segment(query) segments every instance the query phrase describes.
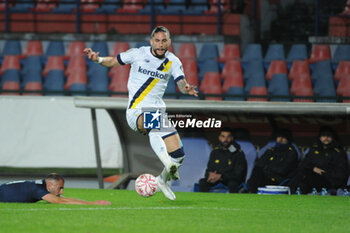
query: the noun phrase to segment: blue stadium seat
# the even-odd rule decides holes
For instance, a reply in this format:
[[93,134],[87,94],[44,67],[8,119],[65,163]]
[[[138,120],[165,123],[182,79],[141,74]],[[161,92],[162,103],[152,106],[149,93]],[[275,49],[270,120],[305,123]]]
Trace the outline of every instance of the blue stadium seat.
[[172,181],[172,190],[176,191],[193,192],[194,184],[198,182],[200,179],[204,177],[205,172],[209,158],[210,154],[212,150],[205,138],[196,138],[182,137],[182,143],[184,147],[185,155],[186,156],[183,165],[179,168],[179,172],[181,179],[176,181]]
[[244,51],[243,55],[241,60],[243,69],[245,70],[248,62],[253,60],[257,60],[262,61],[263,59],[262,52],[262,48],[261,44],[248,44]]
[[100,8],[96,9],[95,13],[105,13],[109,14],[111,13],[115,13],[118,8],[122,8],[122,1],[120,0],[104,0]]
[[[332,72],[331,68],[331,64],[329,60],[324,60],[326,61],[321,61],[316,64],[314,70],[312,74],[312,81],[314,85],[313,91],[315,96],[318,97],[336,97],[336,90]],[[317,100],[317,102],[336,102],[336,99],[319,99],[321,100]]]
[[[276,141],[274,140],[269,141],[265,146],[264,146],[259,150],[258,154],[258,158],[259,158],[264,154],[266,150],[275,146],[276,145]],[[296,150],[298,155],[298,159],[302,158],[301,157],[301,153],[298,147],[295,143],[292,142],[292,144]]]
[[[225,94],[230,95],[244,95],[244,88],[242,87],[230,87],[227,93]],[[245,101],[245,98],[243,97],[231,97],[227,96],[226,98],[225,96],[225,100],[241,101]]]
[[23,73],[22,76],[22,87],[23,87],[29,82],[42,82],[42,74],[41,70],[28,70],[28,71]]
[[244,71],[243,75],[244,81],[248,80],[253,75],[260,74],[258,75],[263,75],[265,78],[265,75],[263,63],[261,60],[252,60],[248,62],[247,61],[246,69]]
[[[45,78],[43,87],[45,91],[64,91],[64,74],[62,70],[52,70],[50,71],[49,71],[47,76]],[[57,93],[49,93],[45,95],[54,95],[56,96],[60,95],[64,95],[63,94]]]
[[107,43],[104,41],[95,41],[94,43],[93,41],[92,47],[91,47],[93,51],[99,52],[99,56],[103,57],[105,56],[109,56],[109,52]]
[[76,84],[72,84],[69,89],[71,91],[75,91],[80,92],[82,93],[76,93],[74,94],[73,92],[72,96],[86,96],[86,93],[85,93],[87,90],[87,85],[79,83],[74,83]]
[[286,61],[287,61],[287,65],[288,69],[290,69],[292,65],[295,60],[306,60],[308,59],[307,52],[307,48],[305,44],[293,44],[288,54]]
[[55,13],[69,13],[73,12],[73,9],[75,9],[77,5],[76,3],[71,3],[74,1],[70,0],[61,0],[58,6],[57,7],[52,9],[52,12]]
[[269,45],[268,49],[264,58],[264,65],[266,70],[268,70],[269,66],[271,62],[271,61],[276,60],[285,60],[285,57],[284,48],[282,44],[272,44],[270,45]]
[[266,83],[264,75],[260,73],[253,73],[246,82],[246,84],[244,89],[246,94],[250,94],[250,89],[251,91],[252,87],[266,87]]
[[[290,96],[289,89],[287,74],[274,74],[271,81],[269,82],[268,89],[268,94],[272,96]],[[275,97],[277,98],[272,97],[271,96],[270,101],[275,101],[288,102],[291,100],[288,98],[281,98]]]
[[145,46],[150,46],[150,43],[145,41],[141,41],[143,42],[137,42],[134,47],[137,48],[139,48]]
[[199,72],[198,77],[201,82],[206,72],[220,72],[219,69],[220,66],[218,61],[216,60],[207,60],[203,62],[203,64],[199,68]]
[[311,80],[314,85],[315,85],[316,82],[323,77],[327,76],[333,76],[331,64],[330,60],[323,60],[325,61],[320,61],[315,64],[311,77]]
[[20,74],[19,70],[15,69],[7,69],[9,70],[5,70],[0,80],[1,80],[1,88],[2,86],[5,82],[20,82]]
[[207,44],[203,44],[200,51],[199,55],[197,59],[197,62],[200,63],[204,62],[205,60],[214,59],[218,59],[219,56],[217,44],[213,43],[209,43]]
[[167,99],[176,99],[177,97],[176,85],[174,80],[172,79],[171,78],[168,82],[168,84],[164,94],[164,98]]
[[350,45],[338,45],[336,48],[335,52],[332,59],[333,67],[334,70],[336,70],[338,65],[340,61],[350,61]]
[[14,6],[11,8],[10,9],[11,12],[16,13],[30,13],[30,9],[35,7],[35,3],[34,1],[30,2],[27,1],[29,0],[17,0],[15,6]]
[[254,167],[255,161],[257,157],[257,151],[255,147],[252,143],[252,142],[244,140],[236,140],[237,143],[241,146],[241,150],[244,152],[247,162],[247,175],[245,180],[247,181],[250,177],[253,169]]
[[167,3],[166,9],[162,12],[160,13],[165,14],[180,14],[186,11],[186,0],[169,0],[168,5]]
[[[158,12],[164,12],[166,8],[165,9],[164,1],[162,0],[153,0],[153,8],[154,12],[160,13]],[[152,12],[152,8],[151,1],[148,1],[144,8],[139,10],[138,13],[143,14],[150,14]]]
[[26,74],[24,73],[35,70],[36,71],[42,71],[42,67],[41,58],[40,56],[29,56],[23,61],[22,74]]
[[189,8],[186,12],[186,14],[203,14],[203,12],[208,10],[208,4],[207,0],[190,0],[190,3]]
[[8,40],[10,41],[6,41],[1,55],[2,57],[8,55],[21,55],[22,53],[22,49],[20,41],[16,40]]
[[50,41],[46,50],[44,56],[46,59],[50,56],[63,56],[65,55],[65,51],[63,41]]

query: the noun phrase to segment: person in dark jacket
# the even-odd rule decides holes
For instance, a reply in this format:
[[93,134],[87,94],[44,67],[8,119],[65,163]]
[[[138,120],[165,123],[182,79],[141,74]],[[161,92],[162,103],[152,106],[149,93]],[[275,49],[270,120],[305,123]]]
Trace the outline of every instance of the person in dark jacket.
[[286,129],[281,129],[276,132],[276,136],[275,138],[276,142],[275,146],[270,148],[266,151],[256,163],[254,167],[250,178],[247,183],[248,192],[253,193],[257,192],[258,187],[263,187],[266,185],[279,185],[283,182],[286,181],[293,172],[297,168],[298,162],[298,155],[295,147],[291,144],[292,138],[291,132]]
[[240,148],[240,147],[234,140],[230,128],[223,128],[220,133],[219,138],[220,145],[211,152],[204,178],[199,181],[199,192],[209,192],[210,188],[220,183],[220,182],[228,187],[230,193],[234,193],[238,192],[239,187],[244,181],[246,176],[247,168],[247,164],[244,153]]
[[346,153],[339,142],[336,132],[331,127],[325,126],[321,127],[316,141],[311,148],[300,165],[295,176],[293,178],[289,184],[293,194],[299,186],[302,194],[310,193],[314,187],[319,193],[323,188],[330,189],[336,189],[345,186],[349,175],[349,170],[348,159]]

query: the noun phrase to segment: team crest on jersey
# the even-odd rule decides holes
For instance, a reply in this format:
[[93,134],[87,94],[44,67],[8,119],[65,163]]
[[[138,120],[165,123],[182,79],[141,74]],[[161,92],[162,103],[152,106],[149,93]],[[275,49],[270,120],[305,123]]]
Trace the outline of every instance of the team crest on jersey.
[[168,72],[172,64],[172,61],[169,61],[169,60],[167,57],[164,62],[159,66],[157,70],[165,72],[165,73]]

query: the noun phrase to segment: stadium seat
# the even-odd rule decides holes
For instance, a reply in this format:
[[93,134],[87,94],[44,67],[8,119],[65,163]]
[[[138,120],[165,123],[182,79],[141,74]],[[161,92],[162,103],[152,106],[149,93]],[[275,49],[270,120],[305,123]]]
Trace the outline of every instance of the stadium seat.
[[10,91],[8,92],[1,92],[1,89],[0,91],[1,95],[19,95],[19,92],[13,92],[16,91],[20,91],[20,86],[19,82],[15,81],[5,81],[7,82],[3,82],[2,86],[2,90],[5,91]]
[[[270,101],[279,101],[281,102],[290,101],[289,96],[290,95],[289,90],[288,79],[286,74],[274,74],[270,82],[269,81],[268,92],[269,96],[271,96]],[[276,96],[285,96],[288,98],[278,97],[273,97]]]
[[82,84],[86,85],[87,83],[87,78],[86,69],[76,69],[78,70],[74,70],[74,72],[70,72],[67,78],[67,82],[65,83],[64,88],[66,90],[70,90],[71,85],[76,84]]
[[336,70],[339,63],[339,62],[344,61],[350,61],[350,45],[338,45],[336,48],[335,52],[332,59],[333,67],[334,70]]
[[265,80],[265,75],[263,63],[261,60],[252,60],[248,62],[245,69],[244,68],[244,72],[243,76],[245,81],[249,79],[253,76],[254,76],[258,75],[263,77]]
[[65,55],[65,59],[69,59],[73,57],[80,56],[86,56],[83,53],[84,48],[86,48],[85,43],[84,41],[72,41],[69,45],[68,49]]
[[42,86],[41,82],[30,81],[32,82],[27,82],[24,86],[24,91],[32,91],[28,93],[23,93],[23,95],[40,96],[42,96],[41,90],[42,92]]
[[[259,96],[267,96],[268,94],[267,89],[266,87],[258,86],[255,86],[251,87],[251,89],[249,93],[252,96],[252,95]],[[268,101],[268,98],[264,97],[260,98],[260,97],[250,97],[246,100],[249,101]]]
[[164,98],[169,99],[176,99],[177,97],[176,85],[174,80],[170,79],[168,82],[164,95]]
[[257,151],[255,147],[252,143],[252,142],[244,140],[236,140],[236,141],[240,146],[242,151],[244,152],[247,163],[247,175],[245,180],[247,181],[250,177],[255,164],[255,160],[257,159]]
[[[237,87],[233,86],[228,89],[228,91],[224,94],[226,94],[224,99],[226,100],[237,101],[245,101],[244,94],[244,88],[242,87]],[[233,95],[238,95],[237,97],[231,96]]]
[[8,70],[9,69],[14,69],[19,70],[21,69],[20,58],[18,55],[8,55],[4,57],[3,62],[1,66],[0,75],[2,75],[4,71]]
[[42,44],[41,41],[35,40],[31,40],[33,41],[28,41],[25,49],[23,54],[25,57],[30,56],[42,56],[43,52]]
[[[64,90],[64,72],[61,70],[50,70],[44,80],[44,82],[43,89],[46,91],[50,91],[63,92]],[[61,93],[48,93],[44,95],[64,95]]]
[[343,96],[344,91],[346,90],[350,90],[350,74],[346,75],[344,75],[340,80],[338,86],[336,90],[337,95],[339,96]]
[[248,62],[254,60],[262,61],[263,59],[262,52],[262,48],[261,44],[248,44],[245,50],[244,51],[243,55],[241,60],[243,69],[245,70]]
[[111,68],[109,72],[108,71],[108,76],[112,78],[112,79],[117,78],[117,80],[119,76],[123,78],[124,80],[124,76],[126,80],[128,80],[130,69],[130,65],[124,65],[122,66],[118,66]]
[[47,48],[45,53],[45,57],[46,59],[50,56],[63,56],[65,55],[65,51],[63,41],[50,41]]
[[190,59],[182,59],[182,62],[186,81],[192,85],[198,86],[199,85],[198,72],[197,61],[194,59],[188,58]]
[[297,90],[307,89],[311,89],[312,91],[312,84],[310,74],[306,73],[301,73],[303,74],[296,75],[294,79],[293,80],[290,90],[291,95],[292,94],[296,94]]
[[[206,72],[200,85],[199,91],[204,93],[205,94],[221,95],[222,94],[222,90],[221,83],[220,74],[217,72]],[[222,100],[222,97],[219,97],[209,96],[204,98],[207,100]]]
[[17,0],[15,5],[11,8],[10,9],[11,12],[16,13],[30,13],[31,9],[35,7],[35,4],[33,0],[33,2],[29,2],[25,0]]
[[64,71],[64,57],[62,56],[49,56],[48,59],[44,69],[42,73],[43,76],[47,76],[48,72],[52,70],[59,70]]
[[72,0],[60,0],[59,5],[51,10],[53,11],[51,12],[56,13],[72,13],[75,8],[76,8],[77,4],[72,2]]
[[[93,92],[101,92],[99,93],[91,93],[90,96],[108,96],[108,79],[104,78],[101,79],[103,80],[90,80],[87,86],[87,90]],[[100,93],[103,92],[105,93]],[[106,75],[105,77],[107,77]]]
[[103,1],[97,0],[80,0],[80,11],[86,13],[90,13],[95,12],[96,9],[99,8],[99,4]]
[[[317,97],[336,97],[336,91],[332,73],[328,74],[329,73],[320,73],[315,82],[313,92],[314,90],[314,95]],[[336,102],[336,99],[330,98],[332,99],[326,99],[322,98],[324,99],[318,99],[317,102]]]
[[236,74],[242,76],[243,72],[242,74],[241,62],[238,60],[228,60],[225,64],[221,73],[221,78],[224,79],[229,75],[234,74]]
[[120,0],[104,0],[100,8],[96,9],[96,13],[109,13],[107,14],[115,13],[118,8],[122,8],[122,1]]
[[266,76],[266,80],[271,80],[274,74],[287,74],[287,65],[285,60],[272,60],[268,69],[265,78]]
[[161,13],[166,14],[180,14],[184,12],[186,12],[187,8],[186,7],[186,0],[169,0],[166,6],[166,9]]
[[[221,63],[225,63],[228,61],[232,60],[236,60],[240,59],[240,51],[239,44],[225,44],[221,54],[219,58],[219,62]],[[213,0],[215,1],[217,0]]]
[[270,44],[267,51],[265,56],[264,59],[264,65],[266,70],[268,69],[271,62],[271,61],[276,60],[285,60],[284,48],[282,44]]
[[[217,14],[219,9],[218,5],[219,3],[219,1],[217,0],[209,0],[209,10],[204,13],[209,14]],[[220,9],[222,13],[225,13],[230,11],[230,1],[226,0],[220,0]]]
[[320,61],[329,60],[331,59],[330,50],[330,49],[329,45],[321,45],[318,44],[314,45],[309,61],[312,64],[314,64]]
[[[314,97],[312,88],[305,88],[303,89],[297,89],[295,92],[295,97],[293,98],[293,102],[314,102],[313,96]],[[301,98],[303,97],[311,97],[309,98]]]
[[197,57],[196,48],[194,43],[181,43],[179,47],[177,52],[177,56],[181,59],[196,59]]
[[326,78],[332,77],[332,81],[333,80],[333,76],[331,64],[330,60],[323,60],[325,61],[320,61],[315,64],[314,69],[311,76],[311,80],[314,85],[315,85],[316,82],[324,77],[328,77]]
[[136,13],[139,11],[137,10],[143,9],[146,2],[145,0],[122,0],[123,4],[122,8],[117,9],[117,12],[120,13]]
[[184,12],[187,14],[200,14],[200,15],[209,10],[208,5],[208,4],[207,0],[190,0],[189,9]]
[[42,67],[41,58],[40,56],[29,56],[24,60],[23,64],[24,62],[22,69],[22,74],[24,74],[30,71],[34,71],[33,70],[40,72],[42,71]]
[[227,75],[223,85],[223,92],[227,92],[231,87],[244,87],[244,84],[242,74],[236,73],[229,73],[231,74]]
[[112,94],[112,97],[128,97],[128,89],[127,87],[129,75],[130,65],[126,66],[120,66],[112,68],[117,70],[113,73],[111,77],[111,81],[109,85],[109,90],[113,92],[122,92],[126,94]]
[[177,191],[192,192],[195,183],[197,183],[200,179],[204,177],[208,162],[210,154],[212,150],[205,138],[197,138],[183,137],[181,139],[186,157],[186,159],[182,166],[179,168],[179,172],[181,175],[181,179],[176,181],[172,181],[171,187],[173,191]]
[[142,42],[137,42],[134,47],[137,48],[139,48],[145,46],[150,46],[150,43],[145,41],[140,41]]
[[78,56],[76,57],[72,57],[69,61],[67,68],[65,72],[65,76],[67,76],[76,70],[86,70],[86,59],[84,57]]
[[288,79],[291,80],[292,80],[297,76],[304,74],[311,76],[310,75],[310,71],[309,64],[307,60],[295,60],[293,63],[293,64],[288,75]]
[[[264,146],[259,150],[258,154],[258,158],[262,158],[260,157],[265,153],[267,149],[274,147],[276,145],[276,141],[274,140],[269,141],[265,146]],[[301,157],[301,153],[297,145],[293,142],[292,143],[292,144],[297,152],[298,156],[298,159],[302,158]]]
[[6,82],[18,82],[19,84],[20,80],[20,71],[16,69],[8,69],[6,70],[5,70],[1,78],[1,82],[2,84]]
[[32,9],[36,12],[51,12],[53,8],[57,7],[56,6],[56,3],[51,0],[37,0],[37,3],[34,9]]
[[7,42],[6,40],[4,47],[3,46],[2,57],[3,57],[7,55],[21,55],[22,53],[22,49],[20,41],[16,40],[8,40]]
[[28,82],[37,82],[41,83],[43,79],[42,77],[41,70],[28,70],[28,71],[23,73],[22,76],[22,86],[25,87]]
[[198,75],[200,82],[204,76],[206,72],[215,72],[219,73],[220,71],[219,66],[219,62],[216,60],[206,60],[206,62],[205,60],[200,68],[199,66],[199,73]]
[[266,87],[266,83],[265,78],[263,73],[256,72],[258,73],[252,73],[250,77],[248,79],[244,80],[245,84],[245,91],[248,95],[250,92],[252,87]]
[[335,72],[334,77],[335,80],[338,81],[344,76],[346,76],[350,75],[350,61],[340,61]]
[[286,60],[288,68],[289,69],[290,69],[294,61],[299,60],[306,60],[308,59],[307,54],[307,48],[305,44],[293,44],[289,52]]
[[122,52],[124,52],[128,50],[129,50],[130,46],[129,48],[129,43],[127,42],[118,42],[114,43],[113,47],[110,53],[110,57],[111,56],[115,57],[116,56]]
[[87,89],[87,85],[83,83],[75,83],[71,85],[70,84],[69,91],[73,92],[72,95],[73,96],[86,96],[87,94],[86,95]]
[[103,57],[108,56],[109,56],[109,52],[107,43],[103,41],[95,41],[94,43],[93,41],[92,47],[91,47],[93,51],[99,52],[99,56]]
[[200,51],[199,55],[197,59],[197,61],[201,63],[207,60],[212,59],[218,59],[218,51],[217,44],[213,43],[209,43],[207,44],[203,44]]
[[343,103],[350,103],[350,90],[348,89],[347,89],[343,91],[343,95],[342,96],[346,98],[348,99],[343,99]]

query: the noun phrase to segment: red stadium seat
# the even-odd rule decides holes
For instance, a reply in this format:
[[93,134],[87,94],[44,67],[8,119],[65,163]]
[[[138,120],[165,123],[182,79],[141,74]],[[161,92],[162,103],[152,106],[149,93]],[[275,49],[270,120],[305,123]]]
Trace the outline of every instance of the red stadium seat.
[[347,29],[346,24],[344,18],[335,16],[331,17],[329,17],[329,36],[340,37],[346,37],[347,35]]
[[71,57],[82,56],[86,56],[83,53],[83,51],[86,46],[85,47],[85,42],[81,41],[74,41],[72,42],[71,42],[66,53],[66,55],[65,59],[69,59]]
[[296,75],[293,80],[293,82],[290,89],[290,93],[292,94],[296,94],[298,90],[305,89],[311,89],[312,91],[312,84],[310,74],[304,73],[302,74]]
[[30,56],[42,56],[43,52],[42,44],[41,41],[28,41],[25,49],[23,53],[23,54],[25,57]]
[[120,69],[124,70],[119,73],[114,73],[111,79],[111,83],[110,83],[108,88],[110,91],[117,92],[123,92],[126,94],[113,94],[112,97],[128,97],[128,90],[127,86],[128,82],[129,72],[130,67],[124,66],[120,66],[116,68],[122,68]]
[[319,62],[317,61],[330,60],[331,58],[330,49],[329,45],[315,45],[312,52],[310,57],[309,62],[313,64]]
[[64,89],[69,90],[69,89],[72,84],[87,84],[87,76],[86,69],[77,69],[79,70],[74,70],[74,72],[71,72],[68,76],[66,84],[64,85]]
[[238,73],[232,73],[227,75],[223,85],[223,92],[227,92],[228,91],[230,87],[244,87],[243,77],[242,74]]
[[[205,94],[213,94],[220,95],[222,94],[222,90],[221,83],[220,74],[217,72],[206,72],[200,85],[199,91],[204,93]],[[205,97],[206,100],[222,100],[222,97],[211,97],[207,96],[209,97]]]
[[[250,91],[250,95],[263,96],[267,96],[268,94],[267,88],[265,87],[252,87]],[[248,100],[246,101],[268,101],[268,99],[266,98],[251,97],[246,99]]]
[[47,76],[48,72],[51,70],[60,70],[64,71],[64,57],[60,56],[49,56],[46,65],[42,73],[43,76]]
[[271,62],[265,77],[266,77],[267,80],[271,80],[273,75],[276,74],[287,74],[287,65],[285,60],[273,60]]
[[41,82],[27,82],[24,88],[25,91],[38,91],[35,93],[23,93],[23,95],[27,95],[42,96],[41,90],[42,92],[42,86]]
[[[8,81],[3,83],[2,90],[13,91],[18,91],[20,90],[20,86],[19,82]],[[10,92],[6,93],[1,93],[1,95],[19,95],[19,93],[17,92]]]
[[334,79],[338,81],[339,80],[344,76],[350,75],[350,61],[340,61],[338,66],[337,67],[334,77]]
[[3,62],[1,66],[0,75],[6,70],[9,69],[15,69],[19,70],[21,69],[20,60],[20,56],[14,55],[7,55],[6,57],[5,55]]
[[345,90],[350,90],[350,74],[346,75],[344,75],[340,80],[336,91],[337,95],[342,96]]
[[186,80],[189,84],[197,86],[199,85],[198,74],[198,70],[197,61],[193,59],[183,59],[182,62],[185,76]]
[[122,52],[123,52],[127,51],[130,47],[129,48],[129,43],[127,42],[116,42],[113,47],[111,53],[110,51],[110,56],[116,57],[114,56],[116,56]]
[[177,56],[181,59],[185,59],[189,58],[192,59],[196,59],[197,57],[196,48],[194,43],[181,43],[179,47],[177,52]]
[[224,79],[225,79],[225,77],[231,74],[236,73],[242,75],[242,70],[241,61],[237,60],[228,60],[225,64],[221,74],[221,78]]
[[98,7],[99,9],[99,3],[101,3],[101,1],[99,0],[80,0],[81,6],[80,4],[80,8],[81,12],[94,12]]
[[[350,89],[347,89],[343,91],[343,95],[341,96],[345,97],[349,97],[350,98]],[[349,99],[345,100],[344,98],[343,103],[350,103],[350,99]]]
[[125,65],[123,66],[118,66],[111,68],[108,74],[108,76],[112,78],[120,76],[126,76],[128,79],[130,70],[130,65]]
[[[210,0],[209,3],[210,3],[210,7],[208,11],[205,11],[205,14],[214,14],[218,13],[218,0]],[[221,11],[222,13],[227,12],[229,11],[230,5],[229,1],[227,0],[222,0],[220,1],[221,3]]]
[[293,80],[296,75],[305,74],[311,75],[310,74],[310,70],[308,61],[303,61],[299,60],[301,61],[294,61],[292,66],[288,75],[288,79],[291,80]]
[[[300,96],[298,97],[304,96],[309,97],[313,97],[313,90],[310,88],[303,88],[305,89],[300,89],[296,90],[295,95],[296,97]],[[295,98],[294,97],[293,102],[314,102],[314,100],[312,99],[307,99]]]
[[75,70],[86,70],[86,61],[85,57],[79,56],[75,57],[72,57],[69,62],[67,68],[65,72],[65,76],[67,76]]
[[136,13],[139,11],[137,10],[143,9],[146,2],[145,0],[123,0],[123,7],[121,9],[117,9],[117,12],[120,13]]
[[238,44],[225,44],[222,52],[219,58],[219,62],[224,63],[225,63],[230,60],[233,60],[240,59],[240,49]]

